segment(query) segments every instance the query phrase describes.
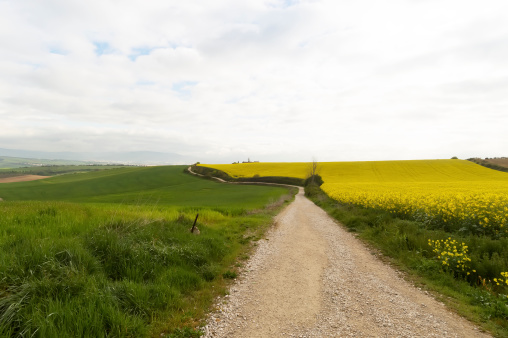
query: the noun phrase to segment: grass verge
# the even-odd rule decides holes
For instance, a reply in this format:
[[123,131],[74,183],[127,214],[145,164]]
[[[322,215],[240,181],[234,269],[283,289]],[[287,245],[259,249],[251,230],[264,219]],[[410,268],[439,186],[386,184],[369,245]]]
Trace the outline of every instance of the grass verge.
[[132,211],[132,206],[102,205],[85,205],[61,202],[7,202],[0,205],[3,217],[0,224],[0,336],[61,337],[65,336],[124,337],[161,336],[198,336],[197,329],[216,295],[223,293],[229,280],[235,276],[235,264],[238,258],[248,252],[251,240],[260,237],[269,225],[277,208],[272,205],[269,212],[246,213],[234,216],[207,209],[196,210],[204,216],[198,223],[200,236],[189,233],[196,213],[177,209],[172,217],[161,217],[156,212],[151,215]]
[[[116,337],[198,337],[198,329],[217,295],[225,293],[225,287],[235,276],[239,257],[247,257],[252,241],[260,238],[281,206],[294,196],[287,188],[218,184],[183,174],[183,166],[167,167],[113,169],[108,171],[55,177],[43,182],[8,183],[2,186],[1,194],[8,199],[0,204],[0,336],[60,337],[71,336]],[[199,235],[191,234],[190,229],[198,212]]]
[[306,195],[315,203],[344,225],[349,231],[357,233],[359,238],[375,249],[381,251],[388,261],[404,271],[412,282],[422,286],[431,291],[437,299],[441,301],[458,313],[499,337],[508,337],[508,305],[507,296],[501,292],[506,290],[485,282],[485,275],[491,273],[495,275],[499,270],[506,269],[506,265],[508,243],[506,239],[496,240],[474,236],[462,238],[453,233],[454,238],[468,242],[472,242],[470,255],[472,259],[473,268],[479,272],[473,277],[459,277],[451,271],[445,271],[441,262],[437,260],[427,240],[448,237],[450,234],[443,231],[426,229],[421,223],[400,219],[385,211],[370,209],[349,205],[342,205],[330,198],[317,186],[307,186]]

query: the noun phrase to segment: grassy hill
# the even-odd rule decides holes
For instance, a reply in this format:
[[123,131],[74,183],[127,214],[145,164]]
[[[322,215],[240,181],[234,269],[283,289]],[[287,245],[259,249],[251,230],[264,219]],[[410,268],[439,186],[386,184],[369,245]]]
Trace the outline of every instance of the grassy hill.
[[[497,180],[508,181],[508,176],[464,160],[415,160],[411,161],[374,161],[352,162],[318,162],[318,173],[323,177],[324,181],[345,182],[435,182],[458,181],[486,181]],[[224,171],[233,177],[272,176],[284,176],[302,178],[307,178],[311,163],[299,162],[301,163],[252,163],[200,165]]]
[[[269,225],[274,212],[288,196],[288,189],[276,187],[228,185],[197,178],[183,172],[184,166],[134,167],[58,176],[39,181],[0,184],[0,196],[6,201],[0,202],[0,330],[0,336],[60,337],[64,336],[117,337],[139,337],[168,335],[197,336],[196,328],[218,294],[223,292],[228,279],[235,277],[238,257],[245,256],[252,239],[258,238]],[[198,213],[199,236],[189,232]]]
[[182,206],[193,206],[255,208],[261,207],[269,198],[277,198],[286,189],[280,188],[269,188],[251,185],[239,187],[234,185],[226,185],[197,178],[184,172],[185,166],[162,166],[160,167],[130,167],[86,173],[82,173],[59,176],[37,181],[13,183],[0,185],[0,197],[7,201],[31,200],[115,203],[127,204],[156,203],[161,205]]

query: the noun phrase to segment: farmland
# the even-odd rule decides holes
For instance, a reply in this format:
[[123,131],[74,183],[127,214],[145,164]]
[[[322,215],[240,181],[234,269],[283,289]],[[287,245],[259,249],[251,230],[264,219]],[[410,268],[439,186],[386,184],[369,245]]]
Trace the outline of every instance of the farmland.
[[14,157],[6,156],[0,156],[0,169],[11,169],[23,167],[32,167],[56,165],[62,166],[77,165],[85,165],[89,163],[82,161],[60,160],[47,160],[43,159],[23,158]]
[[[416,219],[424,219],[428,224],[443,228],[449,231],[456,231],[465,227],[468,232],[504,236],[508,230],[508,175],[503,173],[487,169],[467,161],[455,160],[423,160],[418,161],[349,162],[320,163],[319,172],[324,181],[322,188],[330,197],[341,203],[386,210],[398,215]],[[211,167],[224,171],[234,177],[245,177],[250,175],[269,176],[289,176],[305,178],[309,169],[309,163],[251,163],[247,164],[215,165]]]
[[[285,198],[289,198],[288,189],[277,187],[226,185],[197,178],[184,173],[184,166],[163,167],[132,167],[57,176],[38,181],[0,184],[0,215],[0,335],[52,337],[69,336],[128,336],[135,337],[167,334],[196,335],[195,328],[216,295],[223,292],[228,279],[234,278],[237,259],[246,255],[251,240],[257,238],[270,223],[271,217]],[[189,233],[197,213],[200,235]]]
[[14,177],[18,176],[29,175],[52,176],[71,173],[81,173],[95,171],[99,171],[127,167],[123,165],[44,165],[42,166],[20,167],[12,168],[8,168],[0,169],[0,178]]
[[[325,181],[320,188],[306,187],[307,194],[316,203],[345,225],[348,229],[376,247],[403,269],[411,273],[416,280],[430,288],[453,299],[449,304],[459,312],[502,336],[508,334],[508,285],[506,276],[508,268],[508,174],[486,168],[468,161],[456,160],[422,160],[414,161],[349,162],[319,163],[318,173]],[[226,165],[202,165],[227,172],[231,177],[246,177],[250,175],[269,176],[288,175],[305,179],[309,172],[310,163],[246,163]]]

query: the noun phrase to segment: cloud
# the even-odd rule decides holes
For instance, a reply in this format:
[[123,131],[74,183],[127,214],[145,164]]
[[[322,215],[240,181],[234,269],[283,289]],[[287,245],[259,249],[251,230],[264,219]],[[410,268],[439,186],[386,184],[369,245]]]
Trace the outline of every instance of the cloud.
[[338,2],[334,1],[242,1],[222,0],[205,3],[164,1],[88,1],[84,3],[60,0],[0,2],[0,117],[9,130],[0,135],[1,147],[64,151],[73,150],[118,149],[164,151],[216,158],[220,161],[241,160],[240,156],[266,160],[309,160],[314,156],[321,160],[352,160],[490,156],[504,156],[508,139],[501,126],[506,125],[508,64],[508,25],[504,17],[508,7],[504,1],[487,0],[480,9],[475,1],[413,1],[407,0]]

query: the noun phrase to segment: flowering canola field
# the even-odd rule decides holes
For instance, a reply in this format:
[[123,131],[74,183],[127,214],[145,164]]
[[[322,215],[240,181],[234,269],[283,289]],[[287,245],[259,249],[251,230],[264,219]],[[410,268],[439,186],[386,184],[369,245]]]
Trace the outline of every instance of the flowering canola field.
[[[358,205],[366,207],[384,209],[401,216],[419,220],[430,226],[443,227],[448,231],[464,230],[475,233],[493,235],[508,235],[508,174],[492,170],[464,160],[416,160],[412,161],[327,162],[318,163],[318,172],[324,180],[322,188],[329,196],[341,203]],[[231,177],[274,176],[281,176],[305,178],[309,175],[310,163],[245,163],[222,165],[202,165],[227,172]]]

